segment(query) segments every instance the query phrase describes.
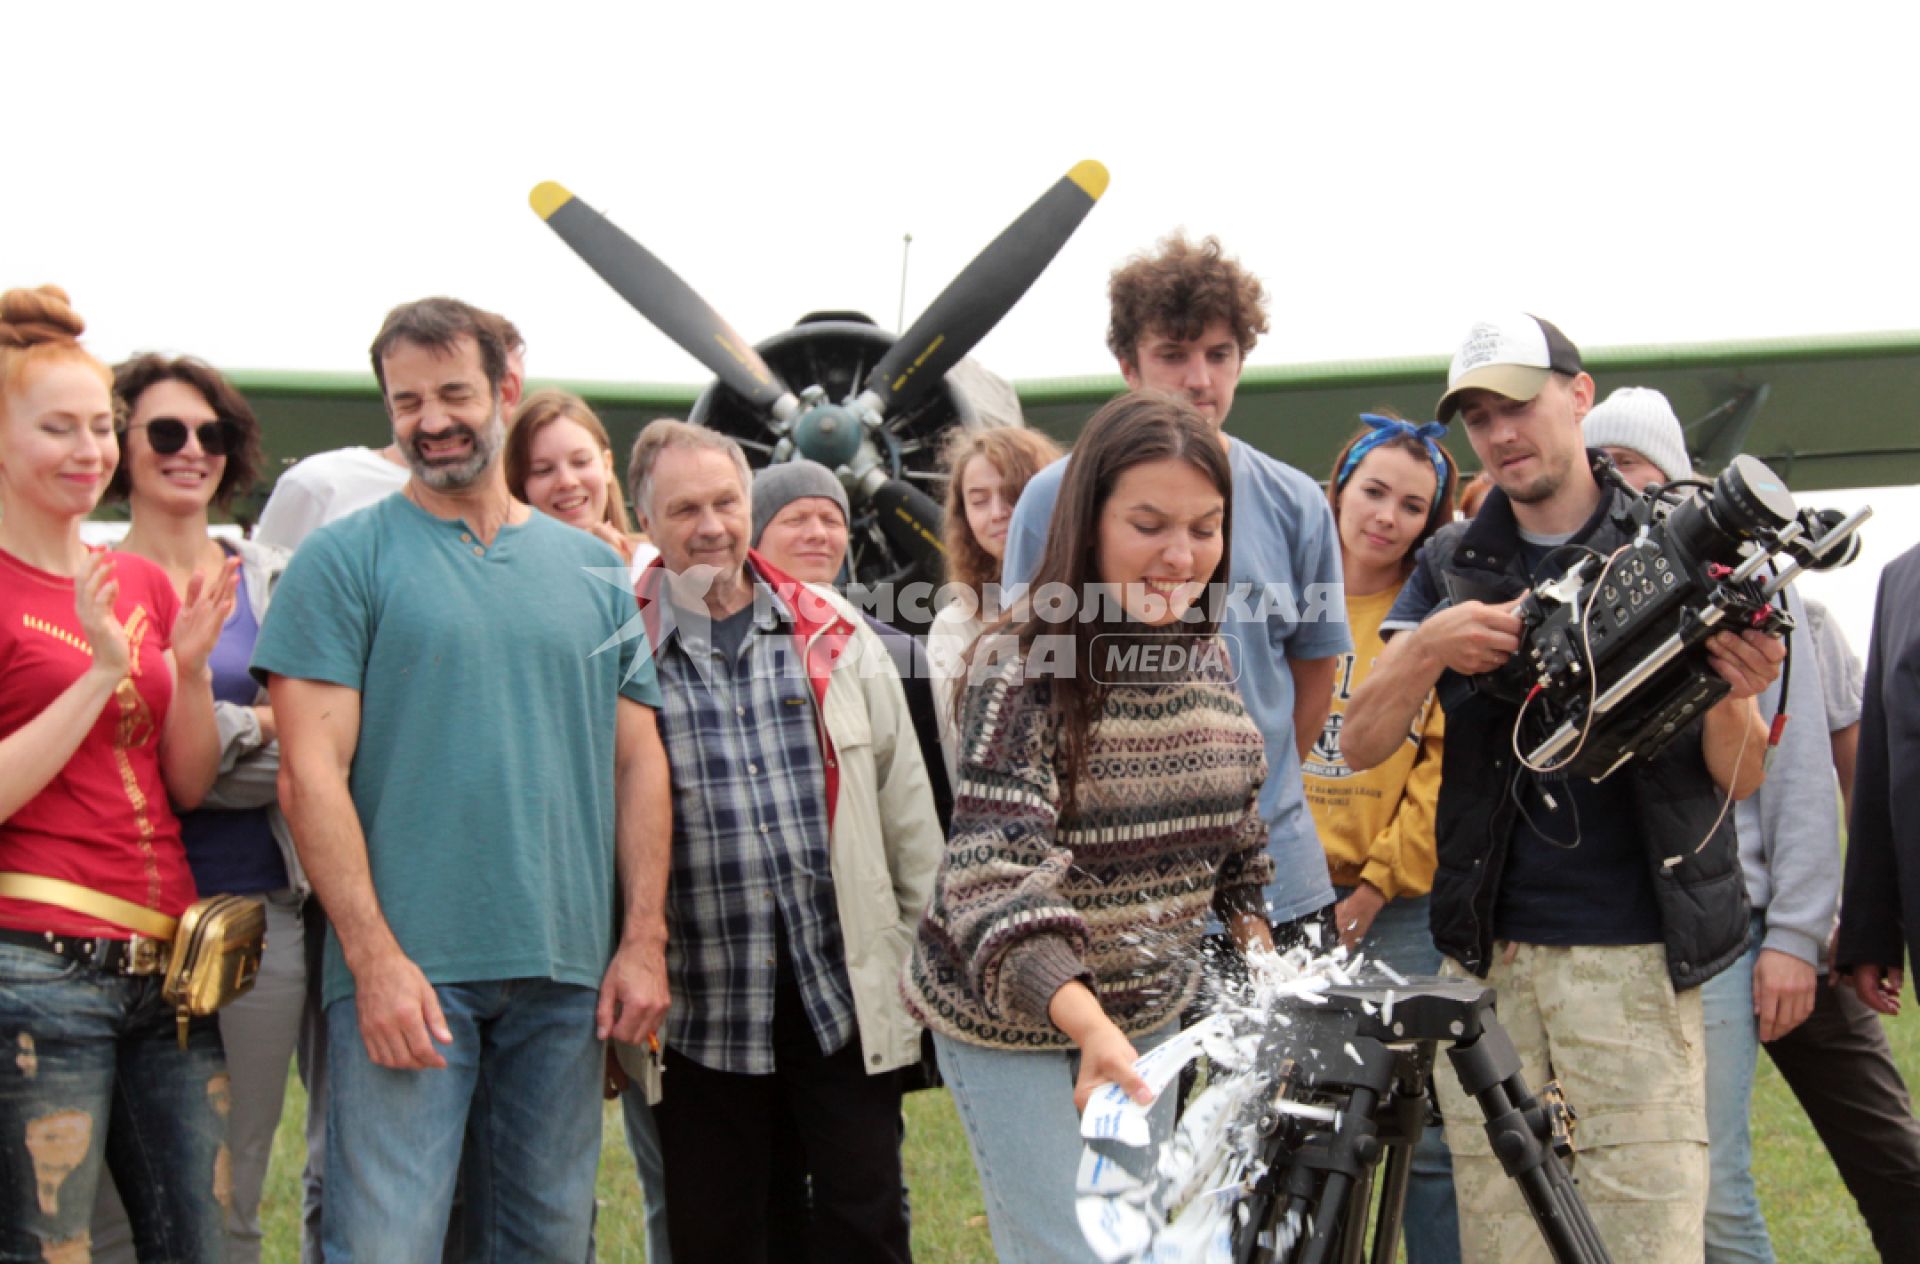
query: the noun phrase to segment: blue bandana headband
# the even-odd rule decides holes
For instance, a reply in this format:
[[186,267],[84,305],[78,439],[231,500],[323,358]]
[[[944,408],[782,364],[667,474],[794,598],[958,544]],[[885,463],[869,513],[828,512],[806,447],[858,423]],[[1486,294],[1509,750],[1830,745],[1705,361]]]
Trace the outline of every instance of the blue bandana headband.
[[1435,504],[1446,494],[1447,464],[1438,442],[1447,432],[1447,424],[1440,422],[1428,422],[1417,426],[1400,419],[1374,414],[1361,414],[1361,420],[1373,429],[1354,443],[1340,469],[1335,484],[1336,490],[1343,487],[1363,458],[1381,444],[1398,437],[1416,438],[1424,443],[1436,474]]

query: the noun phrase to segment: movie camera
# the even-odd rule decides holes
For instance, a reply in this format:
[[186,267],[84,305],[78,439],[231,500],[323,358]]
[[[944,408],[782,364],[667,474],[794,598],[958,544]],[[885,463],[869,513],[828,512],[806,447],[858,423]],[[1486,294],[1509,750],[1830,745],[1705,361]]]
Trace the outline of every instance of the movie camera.
[[1750,629],[1783,636],[1794,625],[1779,594],[1802,573],[1847,565],[1858,553],[1857,529],[1872,513],[1864,507],[1852,514],[1798,509],[1783,481],[1762,462],[1742,454],[1711,482],[1689,479],[1651,488],[1633,499],[1619,524],[1632,538],[1610,556],[1576,546],[1580,555],[1561,575],[1537,582],[1516,610],[1522,623],[1521,648],[1502,669],[1473,678],[1474,688],[1522,706],[1515,740],[1529,768],[1602,780],[1637,756],[1652,756],[1730,691],[1730,685],[1711,667],[1704,641],[1717,632]]

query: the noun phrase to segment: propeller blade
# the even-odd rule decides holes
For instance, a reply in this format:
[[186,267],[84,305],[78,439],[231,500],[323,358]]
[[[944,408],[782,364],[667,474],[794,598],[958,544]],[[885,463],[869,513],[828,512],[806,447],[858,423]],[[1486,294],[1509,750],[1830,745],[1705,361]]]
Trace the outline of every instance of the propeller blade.
[[914,560],[928,576],[942,576],[945,572],[945,549],[942,542],[943,512],[941,506],[925,493],[905,480],[891,479],[875,484],[868,493],[868,500],[875,511],[878,525],[901,554]]
[[759,354],[673,271],[599,212],[590,207],[556,182],[539,183],[530,194],[531,207],[590,267],[643,316],[759,410],[782,420],[798,407],[798,401],[777,378]]
[[861,401],[881,414],[907,409],[940,381],[945,373],[981,340],[1027,291],[1106,190],[1110,178],[1102,163],[1089,160],[1077,164],[988,245],[946,288],[879,362],[865,385]]

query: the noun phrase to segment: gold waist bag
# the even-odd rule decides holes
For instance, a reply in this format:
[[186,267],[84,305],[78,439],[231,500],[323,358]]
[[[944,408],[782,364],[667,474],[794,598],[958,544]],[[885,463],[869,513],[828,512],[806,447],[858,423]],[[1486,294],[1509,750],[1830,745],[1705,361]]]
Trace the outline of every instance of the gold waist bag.
[[173,941],[162,990],[163,998],[176,1007],[179,1038],[184,1049],[189,1019],[210,1015],[251,989],[258,976],[264,948],[265,924],[264,903],[260,899],[236,895],[220,895],[197,901],[182,912]]
[[[0,873],[0,895],[46,903],[114,923],[135,931],[132,960],[150,959],[151,966],[129,972],[160,973],[164,962],[162,998],[175,1007],[179,1042],[185,1048],[190,1019],[210,1015],[251,989],[258,975],[265,941],[265,904],[256,898],[225,894],[195,901],[176,920],[140,905],[59,879],[19,873]],[[139,952],[142,941],[152,943],[158,951],[150,955]]]

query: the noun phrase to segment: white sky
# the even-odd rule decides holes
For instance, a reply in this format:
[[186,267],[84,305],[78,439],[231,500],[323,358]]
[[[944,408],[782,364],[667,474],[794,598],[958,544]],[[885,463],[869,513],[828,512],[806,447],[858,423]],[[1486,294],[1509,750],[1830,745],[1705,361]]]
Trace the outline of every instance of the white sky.
[[[534,376],[699,382],[699,369],[611,293],[527,209],[532,185],[556,178],[662,256],[751,340],[779,331],[808,309],[854,307],[894,326],[903,232],[913,233],[908,321],[1001,227],[1081,157],[1106,162],[1113,187],[1032,292],[979,349],[984,362],[1013,379],[1106,371],[1104,279],[1114,263],[1176,225],[1217,234],[1269,284],[1274,323],[1253,364],[1447,353],[1479,312],[1522,308],[1548,315],[1584,347],[1920,328],[1912,159],[1920,110],[1920,9],[1910,4],[1273,4],[868,3],[419,5],[104,4],[8,5],[4,181],[0,183],[0,284],[64,284],[107,358],[150,347],[197,353],[226,368],[366,369],[364,348],[392,303],[443,291],[507,312],[527,334]],[[1920,529],[1909,517],[1877,553],[1896,554]]]

